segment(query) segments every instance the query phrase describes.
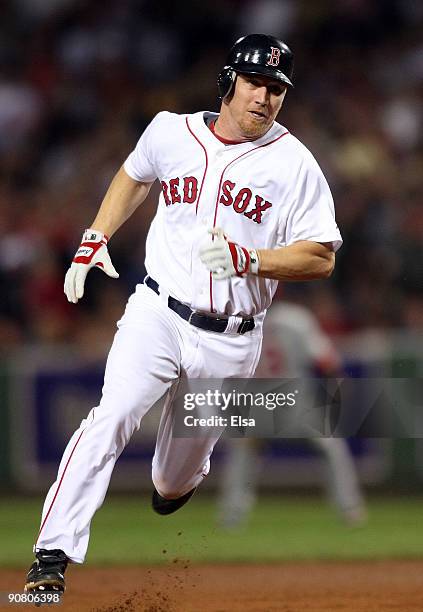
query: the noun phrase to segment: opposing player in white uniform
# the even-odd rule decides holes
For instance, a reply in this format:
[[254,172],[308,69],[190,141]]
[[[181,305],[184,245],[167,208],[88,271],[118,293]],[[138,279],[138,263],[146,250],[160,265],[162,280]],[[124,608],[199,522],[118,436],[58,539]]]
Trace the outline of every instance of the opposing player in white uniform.
[[91,410],[69,442],[44,505],[40,530],[34,547],[37,557],[28,574],[25,590],[65,590],[64,573],[68,562],[82,563],[86,555],[91,519],[104,500],[115,463],[147,411],[159,398],[166,396],[152,467],[153,508],[161,514],[169,514],[183,505],[208,473],[211,453],[219,435],[213,432],[200,438],[185,439],[173,437],[172,398],[180,377],[252,377],[260,355],[263,320],[279,281],[326,278],[331,274],[341,237],[335,221],[333,200],[325,178],[310,152],[283,126],[275,121],[292,80],[293,56],[286,44],[267,35],[250,35],[236,42],[217,81],[222,102],[219,114],[200,112],[186,116],[161,111],[153,120],[113,180],[91,227],[86,232],[65,279],[65,294],[74,304],[83,296],[86,274],[95,265],[112,277],[118,277],[108,253],[108,240],[145,199],[155,179],[162,185],[157,211],[147,236],[145,264],[148,276],[130,297],[108,357],[101,402]]
[[[331,340],[322,330],[318,321],[311,311],[298,304],[281,301],[273,305],[265,320],[263,328],[263,344],[261,358],[256,371],[256,376],[260,378],[293,378],[310,379],[317,372],[327,377],[339,375],[341,370],[341,358]],[[260,477],[259,471],[259,454],[262,447],[266,442],[249,438],[227,438],[226,443],[226,450],[222,476],[220,496],[218,502],[218,523],[225,528],[237,528],[245,523],[257,497],[257,483]],[[359,526],[366,520],[365,504],[360,488],[354,461],[346,441],[342,438],[314,437],[308,440],[326,459],[327,466],[326,483],[330,500],[348,526]]]

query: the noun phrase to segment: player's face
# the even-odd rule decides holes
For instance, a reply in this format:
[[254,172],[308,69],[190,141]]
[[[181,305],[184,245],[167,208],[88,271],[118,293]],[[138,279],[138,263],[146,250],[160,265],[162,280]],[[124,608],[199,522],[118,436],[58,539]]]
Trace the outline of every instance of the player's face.
[[269,130],[281,108],[288,87],[279,81],[264,76],[256,75],[238,74],[236,81],[234,94],[228,103],[228,109],[230,112],[233,120],[237,125],[241,133],[245,138],[254,139],[261,137]]

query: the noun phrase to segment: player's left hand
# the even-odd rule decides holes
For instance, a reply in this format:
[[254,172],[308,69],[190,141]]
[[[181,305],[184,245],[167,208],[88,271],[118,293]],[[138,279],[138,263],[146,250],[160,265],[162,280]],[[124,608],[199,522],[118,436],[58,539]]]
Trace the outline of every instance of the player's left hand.
[[214,228],[209,230],[209,235],[199,249],[199,255],[202,262],[211,273],[214,280],[220,280],[229,278],[233,276],[243,277],[250,273],[257,274],[259,267],[259,261],[257,253],[254,249],[248,249],[232,241],[226,236],[221,228]]

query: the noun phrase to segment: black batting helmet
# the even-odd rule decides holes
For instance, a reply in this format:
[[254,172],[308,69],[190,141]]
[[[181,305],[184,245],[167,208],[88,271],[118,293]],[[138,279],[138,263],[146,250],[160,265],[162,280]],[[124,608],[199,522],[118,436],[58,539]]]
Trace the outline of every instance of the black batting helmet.
[[220,98],[225,98],[230,92],[235,82],[237,73],[244,73],[264,75],[280,81],[292,87],[293,61],[293,55],[289,47],[283,42],[273,36],[262,34],[251,34],[237,40],[229,52],[223,69],[218,76],[217,83]]

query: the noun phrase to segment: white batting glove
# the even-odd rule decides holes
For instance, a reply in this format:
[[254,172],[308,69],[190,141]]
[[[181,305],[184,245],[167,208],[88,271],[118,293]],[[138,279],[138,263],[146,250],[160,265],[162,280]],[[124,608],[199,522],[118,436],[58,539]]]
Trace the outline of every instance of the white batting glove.
[[69,302],[76,303],[83,296],[85,280],[89,270],[95,266],[100,268],[109,276],[113,278],[118,278],[119,276],[112,263],[107,249],[108,237],[101,232],[91,229],[86,229],[83,235],[81,243],[65,276],[64,291]]
[[202,262],[211,273],[213,279],[218,280],[226,279],[235,276],[243,277],[249,274],[257,274],[259,269],[259,259],[256,250],[243,247],[234,242],[230,241],[221,228],[214,228],[209,230],[210,236],[204,241],[199,250],[199,255]]

